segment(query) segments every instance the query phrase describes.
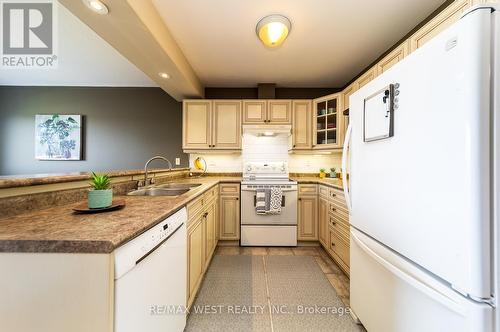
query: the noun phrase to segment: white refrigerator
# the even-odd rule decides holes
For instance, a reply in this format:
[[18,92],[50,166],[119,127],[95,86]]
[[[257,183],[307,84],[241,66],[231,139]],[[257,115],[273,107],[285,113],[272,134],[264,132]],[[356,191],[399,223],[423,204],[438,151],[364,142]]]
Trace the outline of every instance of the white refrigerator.
[[351,232],[350,247],[350,294],[352,310],[369,332],[500,331],[500,317],[498,313],[498,242],[499,208],[500,96],[500,8],[494,5],[473,8],[457,22],[351,96],[350,101],[350,125],[347,131],[343,163],[350,175],[349,181],[344,181],[346,198],[350,213]]

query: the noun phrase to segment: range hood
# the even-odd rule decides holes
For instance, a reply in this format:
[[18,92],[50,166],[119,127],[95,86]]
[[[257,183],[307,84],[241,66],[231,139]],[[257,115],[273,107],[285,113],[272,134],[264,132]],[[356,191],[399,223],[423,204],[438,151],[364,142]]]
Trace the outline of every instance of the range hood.
[[243,134],[249,134],[257,136],[291,136],[291,125],[280,125],[264,124],[259,125],[243,125]]

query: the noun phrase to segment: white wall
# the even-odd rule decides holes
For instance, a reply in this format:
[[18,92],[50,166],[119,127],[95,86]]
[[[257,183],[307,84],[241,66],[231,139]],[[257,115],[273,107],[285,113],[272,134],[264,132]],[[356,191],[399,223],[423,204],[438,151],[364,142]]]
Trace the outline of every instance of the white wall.
[[220,153],[190,154],[189,156],[191,168],[194,159],[201,155],[207,161],[208,167],[208,172],[242,172],[242,165],[244,160],[261,161],[277,161],[288,160],[290,173],[318,173],[320,168],[325,168],[329,170],[332,166],[340,170],[341,164],[341,151],[325,154],[321,151],[316,154],[289,154],[288,149],[288,137],[257,137],[244,134],[242,144],[242,154],[224,154]]

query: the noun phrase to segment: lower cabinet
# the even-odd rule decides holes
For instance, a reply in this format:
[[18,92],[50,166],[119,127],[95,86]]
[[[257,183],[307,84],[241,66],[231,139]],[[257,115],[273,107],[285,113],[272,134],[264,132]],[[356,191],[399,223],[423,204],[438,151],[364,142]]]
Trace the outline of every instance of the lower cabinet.
[[207,208],[207,212],[204,213],[205,225],[205,267],[207,267],[209,263],[215,248],[216,244],[216,237],[215,233],[216,231],[216,227],[215,212],[216,206],[215,202],[211,206]]
[[314,188],[314,195],[308,194],[299,194],[302,192],[307,192],[305,186],[312,186],[310,185],[301,185],[299,190],[298,207],[298,223],[297,232],[298,230],[297,239],[300,241],[318,241],[318,199],[316,193],[316,188]]
[[201,215],[188,230],[188,237],[187,241],[188,251],[188,292],[187,296],[188,300],[188,306],[192,302],[202,275],[205,261],[204,248],[204,219]]
[[325,247],[329,246],[328,245],[329,239],[328,215],[328,202],[326,198],[321,197],[319,198],[318,209],[318,220],[319,236],[319,240],[321,244]]
[[240,184],[220,184],[220,215],[219,238],[221,240],[240,240]]
[[188,260],[187,264],[188,268],[187,275],[188,284],[187,291],[187,306],[190,307],[193,302],[205,272],[211,260],[217,244],[217,222],[218,194],[218,188],[215,187],[208,190],[205,194],[191,202],[187,206],[188,213],[187,240]]
[[349,218],[343,190],[321,185],[319,187],[318,221],[319,231],[319,240],[323,247],[325,248],[332,258],[345,273],[349,275],[350,256],[349,255]]

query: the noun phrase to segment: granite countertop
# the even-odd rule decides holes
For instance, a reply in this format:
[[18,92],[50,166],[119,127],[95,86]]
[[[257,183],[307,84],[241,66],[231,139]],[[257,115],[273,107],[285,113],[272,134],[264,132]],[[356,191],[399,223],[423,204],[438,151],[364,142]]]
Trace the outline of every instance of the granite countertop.
[[125,200],[126,205],[123,209],[104,213],[90,214],[73,214],[72,207],[81,203],[66,205],[28,213],[6,218],[0,218],[0,252],[35,252],[68,253],[110,253],[116,248],[157,224],[215,185],[222,182],[240,182],[242,177],[216,177],[209,176],[201,178],[176,179],[175,182],[185,182],[202,183],[202,185],[183,194],[175,197],[159,196],[154,197],[126,196],[119,196]]
[[[87,172],[74,172],[70,173],[61,173],[41,174],[19,175],[0,176],[0,189],[16,187],[20,187],[45,184],[48,184],[86,180],[91,178],[91,173]],[[101,171],[96,173],[107,173],[110,177],[129,176],[144,174],[144,169],[137,169],[135,170]],[[170,171],[167,169],[149,169],[150,174],[158,172],[165,172]],[[190,168],[173,168],[171,172],[180,171],[188,171]]]
[[298,176],[296,177],[292,176],[291,179],[298,182],[300,184],[318,184],[325,185],[336,188],[342,190],[343,188],[342,184],[342,180],[338,179],[324,178],[322,179],[318,177],[310,176]]

